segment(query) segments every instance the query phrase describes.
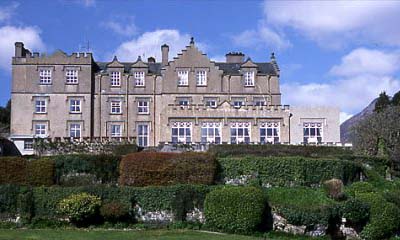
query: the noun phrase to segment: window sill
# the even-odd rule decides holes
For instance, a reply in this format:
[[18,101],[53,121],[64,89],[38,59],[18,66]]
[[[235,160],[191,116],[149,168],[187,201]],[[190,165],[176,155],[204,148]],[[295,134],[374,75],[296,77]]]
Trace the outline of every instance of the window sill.
[[65,85],[79,85],[79,83],[70,83],[66,82]]
[[81,115],[83,113],[81,112],[69,112],[69,114],[76,115]]
[[123,115],[123,113],[110,113],[110,115]]
[[207,85],[195,85],[198,87],[207,87]]
[[143,85],[136,85],[133,87],[138,88],[145,88],[147,86]]
[[39,85],[41,85],[48,86],[53,84],[51,83],[39,83]]
[[110,85],[110,88],[121,88],[121,85]]
[[178,87],[189,87],[188,83],[187,85],[178,85]]
[[254,88],[256,86],[254,85],[244,85],[244,87],[249,88]]
[[145,113],[141,112],[139,113],[138,111],[138,115],[150,115],[150,113],[148,112]]
[[48,113],[46,112],[34,112],[34,114],[41,115],[46,115]]

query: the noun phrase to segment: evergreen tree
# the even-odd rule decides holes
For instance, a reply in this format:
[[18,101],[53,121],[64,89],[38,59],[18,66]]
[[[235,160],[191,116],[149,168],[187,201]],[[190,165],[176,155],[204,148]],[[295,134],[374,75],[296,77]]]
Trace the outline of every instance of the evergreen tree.
[[392,105],[396,106],[400,106],[400,91],[398,91],[393,97],[391,102],[392,104]]
[[379,97],[376,102],[374,111],[376,112],[380,112],[386,109],[390,104],[391,103],[389,97],[386,93],[387,92],[383,92],[381,93],[380,93]]
[[10,99],[7,103],[6,107],[0,107],[0,123],[6,124],[6,125],[10,124],[11,105],[11,101]]

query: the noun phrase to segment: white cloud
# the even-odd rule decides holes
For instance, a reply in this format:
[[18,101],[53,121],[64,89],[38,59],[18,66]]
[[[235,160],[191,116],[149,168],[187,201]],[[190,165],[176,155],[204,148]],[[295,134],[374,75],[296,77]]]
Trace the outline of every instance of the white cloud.
[[327,83],[313,83],[303,84],[297,83],[283,84],[282,87],[284,102],[294,105],[324,105],[340,107],[346,115],[342,115],[342,119],[351,114],[354,114],[361,110],[374,99],[378,96],[380,92],[385,91],[389,94],[393,94],[400,89],[400,80],[392,76],[400,69],[400,55],[395,52],[391,53],[372,49],[358,48],[343,57],[340,64],[332,67],[330,71],[336,78],[332,81]]
[[15,42],[24,42],[27,49],[34,50],[44,50],[45,46],[40,36],[40,30],[34,27],[20,27],[7,26],[0,27],[0,67],[6,70],[11,70],[11,60],[14,53],[14,46]]
[[[191,35],[187,34],[181,33],[177,30],[173,29],[162,29],[150,32],[146,32],[136,38],[126,42],[122,43],[116,50],[114,54],[117,56],[120,61],[135,61],[138,55],[142,56],[146,58],[151,56],[156,58],[157,61],[161,61],[161,45],[165,44],[169,45],[169,58],[175,57],[183,49],[189,44]],[[204,51],[207,46],[201,43],[196,42],[196,46]]]
[[342,76],[354,76],[362,74],[385,75],[389,75],[394,73],[400,69],[400,54],[397,52],[385,52],[373,49],[359,48],[354,50],[347,55],[342,58],[340,65],[333,66],[330,72],[335,75]]
[[349,114],[345,112],[340,112],[340,124],[344,122],[353,116],[352,114]]
[[86,7],[94,7],[96,4],[96,0],[75,0],[76,2]]
[[19,5],[19,4],[20,3],[14,2],[9,5],[10,6],[0,7],[0,22],[3,21],[5,21],[11,18],[12,15],[14,14],[15,10]]
[[122,23],[115,20],[110,20],[106,22],[103,23],[104,27],[111,30],[116,33],[123,36],[132,36],[136,34],[137,32],[137,27],[134,22],[134,19],[132,18],[124,18],[122,22],[124,23]]
[[400,1],[295,1],[265,1],[264,7],[265,21],[278,29],[291,28],[296,30],[302,33],[311,39],[316,41],[322,46],[335,47],[339,47],[349,41],[383,44],[400,46],[400,28],[397,26],[400,21]]
[[292,46],[289,40],[286,39],[282,32],[280,33],[273,29],[269,27],[264,23],[260,23],[257,29],[249,30],[244,31],[239,34],[232,37],[233,43],[241,47],[258,48],[268,47],[274,50],[279,50],[288,48]]

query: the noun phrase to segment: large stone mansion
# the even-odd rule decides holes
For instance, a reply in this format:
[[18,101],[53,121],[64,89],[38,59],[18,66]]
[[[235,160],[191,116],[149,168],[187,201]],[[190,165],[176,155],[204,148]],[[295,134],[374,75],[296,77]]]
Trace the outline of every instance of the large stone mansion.
[[339,109],[326,107],[308,108],[291,107],[281,104],[281,97],[279,77],[280,71],[273,53],[269,62],[254,62],[249,58],[245,59],[244,54],[237,52],[227,53],[225,62],[214,62],[199,50],[192,39],[189,45],[170,61],[168,44],[161,45],[162,58],[160,63],[153,56],[145,60],[138,57],[135,62],[119,62],[116,56],[111,62],[96,62],[91,53],[74,53],[70,56],[59,50],[51,55],[32,53],[20,42],[15,43],[15,55],[12,61],[12,93],[11,138],[22,152],[27,153],[33,152],[33,141],[37,138],[50,138],[54,140],[75,139],[126,139],[135,140],[139,146],[153,146],[163,143],[288,143],[292,144],[311,143],[336,143],[340,141],[339,124]]

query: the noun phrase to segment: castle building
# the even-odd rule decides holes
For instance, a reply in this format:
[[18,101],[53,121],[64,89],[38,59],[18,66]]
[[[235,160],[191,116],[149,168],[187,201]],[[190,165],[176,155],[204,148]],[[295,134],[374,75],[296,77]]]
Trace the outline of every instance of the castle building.
[[258,144],[273,143],[298,144],[307,143],[336,143],[340,142],[339,123],[339,109],[327,107],[307,108],[291,107],[281,104],[280,71],[273,53],[269,62],[254,62],[239,52],[226,53],[226,62],[213,62],[197,48],[192,37],[189,45],[170,61],[168,44],[161,45],[162,58],[160,63],[152,56],[145,61],[139,56],[135,62],[119,62],[116,56],[111,62],[96,62],[91,53],[75,53],[68,55],[61,51],[57,51],[51,55],[32,53],[20,42],[15,43],[15,55],[12,60],[12,87],[11,138],[22,152],[26,154],[33,153],[33,143],[35,138],[50,138],[54,140],[74,139],[79,140],[135,140],[137,144],[144,147],[170,143],[192,144],[197,143],[231,143],[254,143]]

